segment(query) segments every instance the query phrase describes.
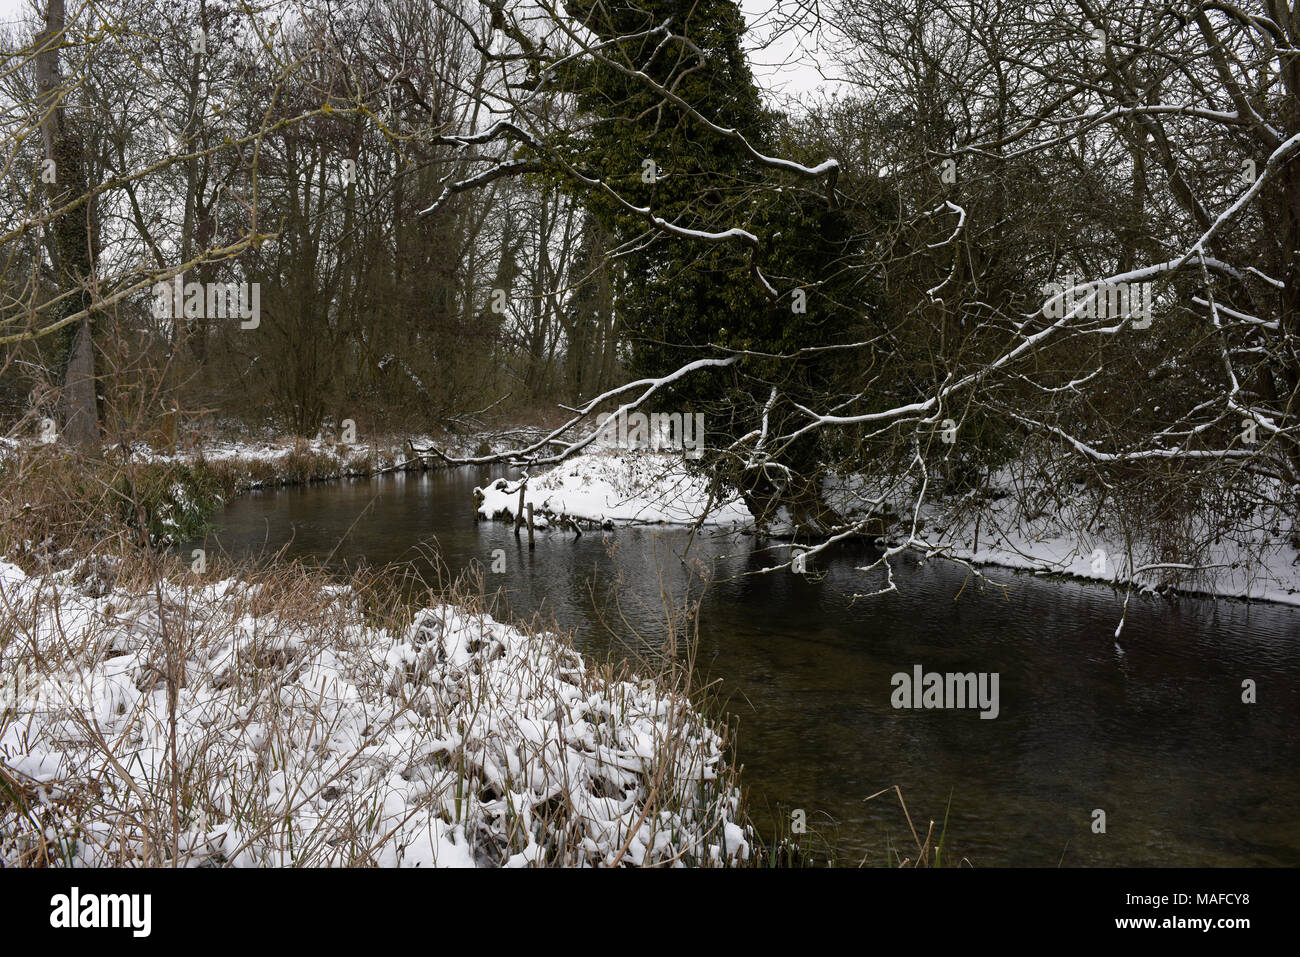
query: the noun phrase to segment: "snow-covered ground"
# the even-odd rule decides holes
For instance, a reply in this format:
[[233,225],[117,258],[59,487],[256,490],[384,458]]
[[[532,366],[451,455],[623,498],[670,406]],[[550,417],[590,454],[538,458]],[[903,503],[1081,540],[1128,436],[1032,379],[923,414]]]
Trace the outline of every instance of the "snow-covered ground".
[[65,572],[35,577],[0,561],[0,768],[7,800],[0,800],[0,864],[135,865],[279,865],[490,866],[720,863],[748,857],[751,835],[737,821],[738,792],[725,783],[723,744],[685,699],[651,684],[602,680],[560,637],[527,633],[448,605],[425,609],[399,634],[374,627],[345,588],[316,589],[313,608],[288,617],[264,587],[235,580],[185,585],[164,581],[155,589],[120,586],[115,562],[94,557]]
[[[1138,591],[1165,589],[1183,593],[1258,600],[1300,605],[1300,555],[1293,543],[1292,526],[1283,509],[1260,504],[1237,518],[1236,528],[1209,529],[1206,516],[1183,515],[1184,528],[1128,525],[1109,506],[1101,507],[1083,483],[1048,490],[1026,476],[1027,469],[1013,467],[995,472],[989,479],[986,494],[928,498],[917,513],[916,550],[961,562],[1092,580]],[[857,518],[864,514],[863,502],[881,502],[890,517],[888,543],[895,546],[910,539],[915,503],[911,487],[890,489],[856,474],[827,484],[827,497],[844,517]],[[1279,490],[1257,489],[1259,503],[1281,496]],[[1193,555],[1188,542],[1203,543]]]
[[[605,448],[573,457],[542,474],[529,477],[525,487],[525,505],[533,503],[535,523],[542,528],[563,516],[600,524],[693,524],[703,516],[704,525],[747,525],[753,523],[749,510],[735,493],[711,496],[707,477],[689,470],[680,452],[627,451]],[[476,490],[481,496],[477,509],[484,518],[513,517],[518,505],[519,478],[498,480],[486,488]]]
[[[1120,526],[1108,513],[1099,514],[1079,489],[1061,507],[1047,508],[1028,518],[1013,494],[996,495],[975,505],[968,499],[927,501],[921,509],[919,538],[935,547],[931,555],[973,563],[1095,580],[1138,589],[1174,588],[1180,591],[1300,605],[1300,555],[1290,541],[1292,529],[1284,520],[1258,518],[1255,530],[1236,536],[1222,535],[1193,561],[1165,559],[1151,541],[1135,540],[1128,544]],[[617,449],[606,444],[527,480],[524,503],[533,503],[538,527],[553,524],[561,515],[600,524],[693,523],[752,528],[754,519],[738,495],[710,500],[708,478],[688,469],[680,453]],[[867,514],[861,503],[884,499],[891,519],[889,541],[905,541],[915,503],[903,490],[889,496],[858,476],[849,476],[828,490],[828,499],[849,519]],[[519,479],[499,479],[479,492],[478,511],[485,518],[512,518],[517,508]],[[1008,472],[993,481],[994,491],[1016,484]],[[779,535],[785,530],[773,524],[767,531]]]
[[[436,446],[452,456],[472,456],[485,448],[492,453],[505,451],[519,441],[497,432],[486,432],[451,439],[428,436],[384,436],[347,443],[340,441],[334,436],[322,434],[310,440],[287,438],[219,438],[195,440],[181,444],[173,451],[161,451],[141,444],[130,451],[140,461],[163,463],[172,462],[190,464],[201,459],[208,462],[253,461],[275,463],[296,454],[306,454],[336,458],[342,464],[354,462],[375,462],[382,467],[401,468],[418,460],[407,445],[409,440],[418,450]],[[441,461],[433,457],[428,464],[436,466]]]
[[[501,453],[540,437],[545,431],[535,427],[488,429],[451,436],[399,433],[374,436],[345,430],[323,430],[311,439],[277,436],[268,430],[252,431],[229,423],[220,430],[195,430],[182,433],[171,450],[139,442],[125,449],[136,462],[192,464],[200,460],[210,463],[246,462],[264,464],[281,463],[298,454],[334,459],[344,472],[351,465],[396,469],[419,464],[419,457],[412,454],[411,445],[420,450],[436,447],[454,458]],[[51,445],[52,439],[25,427],[8,436],[0,435],[0,461],[30,448]],[[109,441],[104,448],[107,453],[121,455],[124,448]],[[434,455],[426,460],[430,466],[438,467],[443,461]]]
[[1186,592],[1300,605],[1300,555],[1290,541],[1290,526],[1283,522],[1270,529],[1268,525],[1234,536],[1222,535],[1193,560],[1164,558],[1152,541],[1137,539],[1128,544],[1118,523],[1096,518],[1086,501],[1075,501],[1031,518],[1024,515],[1011,496],[981,504],[977,539],[975,516],[965,513],[955,514],[951,504],[940,503],[926,507],[927,539],[942,547],[946,556],[975,563],[1097,580],[1139,590],[1167,587]]

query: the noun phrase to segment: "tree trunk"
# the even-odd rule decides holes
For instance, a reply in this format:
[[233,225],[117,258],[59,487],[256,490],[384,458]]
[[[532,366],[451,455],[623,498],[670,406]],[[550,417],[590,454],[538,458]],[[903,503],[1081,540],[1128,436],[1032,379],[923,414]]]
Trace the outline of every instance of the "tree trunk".
[[[37,38],[36,74],[43,143],[47,159],[54,160],[54,182],[49,184],[51,206],[55,208],[86,193],[84,159],[80,140],[70,128],[59,98],[60,83],[58,54],[65,30],[64,0],[48,0],[45,29]],[[64,424],[63,440],[82,447],[96,444],[99,439],[92,322],[89,315],[60,332],[60,356],[62,384],[60,403]],[[83,206],[59,217],[51,223],[55,271],[63,291],[79,291],[65,300],[58,317],[63,318],[88,309],[92,301],[86,286],[91,273],[94,212],[93,200],[89,199]]]
[[78,446],[93,446],[99,439],[91,320],[87,316],[76,324],[76,332],[67,364],[63,386],[64,440]]

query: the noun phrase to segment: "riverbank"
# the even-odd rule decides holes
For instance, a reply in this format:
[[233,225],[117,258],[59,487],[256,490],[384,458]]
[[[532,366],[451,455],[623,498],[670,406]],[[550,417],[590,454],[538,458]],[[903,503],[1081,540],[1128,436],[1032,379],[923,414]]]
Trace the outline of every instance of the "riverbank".
[[[524,509],[532,504],[537,528],[544,528],[570,520],[603,527],[652,524],[681,525],[698,524],[738,528],[752,525],[752,516],[739,496],[711,488],[708,477],[686,469],[679,454],[603,448],[574,457],[522,483]],[[500,479],[485,488],[475,490],[476,507],[481,518],[512,520],[519,508],[520,479]]]
[[256,488],[289,486],[347,478],[363,478],[396,472],[422,472],[447,466],[441,459],[416,454],[413,449],[436,445],[454,456],[486,455],[504,452],[520,442],[532,441],[543,433],[538,429],[523,427],[515,429],[486,430],[462,435],[387,435],[364,441],[343,442],[332,436],[318,436],[312,439],[241,436],[216,439],[198,437],[170,453],[145,446],[109,451],[151,466],[182,465],[209,470],[225,494],[236,495]]
[[1088,517],[1097,511],[1089,502],[1071,501],[1059,509],[1032,515],[1009,499],[985,502],[976,514],[951,504],[926,510],[929,527],[935,528],[936,555],[977,565],[996,566],[1040,575],[1061,576],[1097,582],[1132,591],[1260,601],[1300,606],[1300,554],[1293,542],[1289,523],[1280,521],[1274,526],[1262,523],[1237,535],[1223,534],[1189,555],[1167,555],[1157,540],[1127,533],[1112,516]]
[[[360,443],[344,443],[322,435],[314,439],[277,438],[232,432],[222,439],[202,434],[189,435],[171,451],[160,451],[145,444],[105,446],[90,454],[34,439],[0,438],[0,505],[15,552],[10,558],[35,561],[50,569],[65,567],[71,557],[95,550],[104,542],[127,534],[158,545],[202,537],[214,512],[241,494],[260,488],[293,486],[394,473],[421,472],[447,467],[441,460],[413,454],[410,443],[422,448],[433,441],[429,436],[387,436]],[[436,441],[456,455],[493,454],[540,435],[537,429],[523,427],[440,437]]]
[[[886,547],[907,545],[912,558],[941,558],[977,567],[992,567],[1092,581],[1141,592],[1163,592],[1300,605],[1300,555],[1291,523],[1279,510],[1261,506],[1229,528],[1210,529],[1202,517],[1190,516],[1176,538],[1168,527],[1136,527],[1079,486],[1062,495],[1026,491],[1023,477],[1008,469],[993,476],[981,494],[948,495],[927,500],[918,511],[906,490],[877,488],[860,476],[847,476],[826,487],[826,498],[848,522],[867,518],[885,533],[867,535]],[[606,446],[573,458],[525,482],[523,505],[533,504],[539,529],[556,524],[558,519],[606,527],[643,524],[710,525],[753,531],[754,519],[739,496],[711,486],[707,477],[690,470],[679,453],[619,449]],[[475,491],[475,508],[483,519],[513,520],[519,505],[519,479],[510,477]],[[777,524],[762,530],[774,539],[788,539],[789,530]],[[786,564],[789,558],[774,552],[774,565]],[[1185,542],[1204,543],[1189,550]]]
[[[1037,575],[1070,577],[1133,590],[1276,602],[1300,607],[1300,551],[1291,521],[1281,510],[1261,505],[1230,528],[1198,528],[1195,514],[1176,542],[1165,527],[1136,526],[1103,506],[1084,488],[1028,490],[1024,475],[1008,468],[990,477],[982,492],[931,498],[917,512],[917,533],[912,536],[913,501],[905,490],[878,488],[861,476],[844,476],[825,487],[826,498],[847,521],[884,515],[883,534],[869,535],[888,547],[908,544],[912,557],[948,559],[976,568],[1005,568]],[[147,530],[153,541],[172,542],[198,537],[219,505],[251,490],[447,467],[444,459],[416,454],[413,448],[439,447],[454,458],[502,453],[541,436],[541,429],[525,427],[453,436],[380,437],[363,443],[343,443],[325,435],[311,440],[233,435],[222,439],[194,436],[172,453],[144,447],[108,448],[100,457],[103,475],[75,477],[67,498],[89,500]],[[524,504],[534,506],[536,529],[610,527],[625,525],[706,525],[739,531],[756,530],[753,517],[737,494],[714,486],[706,475],[688,468],[679,453],[622,449],[610,440],[599,440],[589,451],[530,477],[524,487]],[[0,449],[0,470],[22,475],[69,456],[57,446],[6,441]],[[477,490],[474,507],[482,518],[513,520],[519,505],[519,476]],[[81,529],[88,516],[78,514],[23,544],[47,557],[68,547],[62,528]],[[789,531],[776,523],[758,531],[777,540],[788,539]],[[32,499],[21,506],[49,510],[50,503]],[[88,487],[94,484],[114,492],[107,496]],[[882,524],[872,517],[872,532]]]
[[0,561],[0,601],[6,619],[0,651],[0,864],[16,866],[518,866],[736,865],[749,859],[752,837],[743,820],[725,742],[667,676],[645,680],[588,665],[562,636],[497,622],[468,590],[403,618],[366,587],[336,586],[293,566],[202,580],[152,556],[99,555],[59,572],[32,574]]

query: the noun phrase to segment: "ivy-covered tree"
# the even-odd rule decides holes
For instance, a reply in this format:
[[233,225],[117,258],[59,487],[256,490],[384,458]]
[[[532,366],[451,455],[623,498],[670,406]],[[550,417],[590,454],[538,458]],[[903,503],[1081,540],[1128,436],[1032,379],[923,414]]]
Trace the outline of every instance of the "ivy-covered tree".
[[[746,24],[734,0],[584,0],[567,7],[597,39],[571,78],[584,124],[560,146],[568,163],[589,181],[582,191],[591,213],[611,237],[620,263],[617,303],[633,375],[658,377],[717,349],[745,351],[746,359],[725,372],[683,378],[660,401],[678,409],[705,412],[711,448],[723,449],[767,420],[781,431],[802,402],[821,402],[843,372],[834,353],[806,353],[796,362],[764,357],[861,339],[864,323],[846,292],[843,265],[856,244],[850,215],[821,184],[795,179],[774,190],[771,170],[761,157],[774,153],[797,158],[814,146],[789,135],[780,116],[764,106],[740,44]],[[824,457],[816,436],[769,451],[770,468],[718,454],[704,463],[745,493],[755,514],[770,515],[778,505],[788,505],[796,522],[823,527],[833,520],[820,501],[817,462]],[[744,230],[751,242],[710,242],[681,232],[715,235]],[[780,400],[774,408],[767,400],[778,383]],[[783,474],[800,477],[795,485],[782,481]]]

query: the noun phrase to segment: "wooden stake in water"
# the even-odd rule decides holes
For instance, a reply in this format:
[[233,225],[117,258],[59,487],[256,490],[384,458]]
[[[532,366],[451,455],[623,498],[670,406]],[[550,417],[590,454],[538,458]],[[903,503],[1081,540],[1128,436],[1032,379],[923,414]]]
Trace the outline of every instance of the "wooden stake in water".
[[527,505],[527,513],[529,537],[529,549],[533,551],[534,545],[534,506],[530,501]]
[[524,520],[524,504],[525,484],[521,482],[519,489],[514,528],[514,535],[518,539],[520,527]]

